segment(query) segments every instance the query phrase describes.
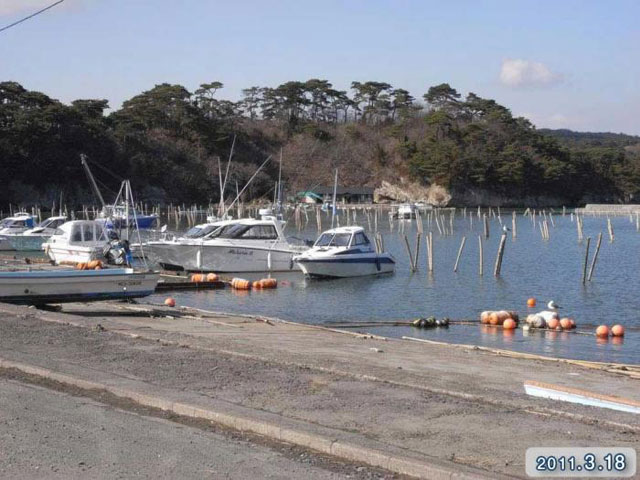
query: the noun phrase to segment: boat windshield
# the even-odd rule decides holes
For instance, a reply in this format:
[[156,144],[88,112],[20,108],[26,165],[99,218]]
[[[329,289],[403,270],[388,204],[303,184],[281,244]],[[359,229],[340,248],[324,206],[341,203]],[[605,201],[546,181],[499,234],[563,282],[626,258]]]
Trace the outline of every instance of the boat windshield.
[[219,225],[213,225],[207,224],[209,225],[202,225],[196,226],[192,228],[185,233],[184,237],[189,238],[200,238],[205,236],[219,228]]
[[39,224],[38,223],[37,227],[42,228],[50,228],[54,229],[58,227],[66,221],[65,219],[55,218],[50,218],[43,221]]
[[219,238],[236,239],[267,240],[275,240],[279,237],[274,226],[266,224],[268,225],[234,225],[225,232],[218,235]]
[[314,245],[319,247],[330,246],[345,247],[349,245],[349,242],[351,235],[350,233],[345,233],[331,234],[325,233],[320,236]]

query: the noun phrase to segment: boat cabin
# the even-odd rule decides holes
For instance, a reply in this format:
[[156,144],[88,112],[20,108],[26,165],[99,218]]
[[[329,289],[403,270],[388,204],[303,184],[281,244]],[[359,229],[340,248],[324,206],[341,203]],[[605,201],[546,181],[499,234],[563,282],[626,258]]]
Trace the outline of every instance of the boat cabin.
[[363,227],[342,227],[326,231],[325,230],[315,242],[314,247],[335,247],[358,248],[362,251],[368,251],[373,250],[372,245],[365,233]]
[[0,221],[0,231],[5,234],[20,233],[26,229],[33,228],[34,224],[34,220],[32,216],[28,214],[24,213],[20,213],[10,217],[8,217]]
[[50,239],[50,243],[65,243],[71,245],[94,245],[98,243],[108,243],[110,239],[108,231],[104,229],[102,223],[88,220],[76,220],[67,222],[61,225]]

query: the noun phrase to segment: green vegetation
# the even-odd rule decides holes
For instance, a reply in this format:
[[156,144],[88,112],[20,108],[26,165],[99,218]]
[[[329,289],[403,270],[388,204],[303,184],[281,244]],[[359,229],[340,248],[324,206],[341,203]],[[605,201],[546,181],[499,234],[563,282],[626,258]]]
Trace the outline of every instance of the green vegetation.
[[[319,184],[331,184],[333,168],[338,167],[344,184],[378,186],[383,179],[395,183],[403,179],[428,185],[436,182],[452,191],[454,203],[474,205],[483,192],[492,194],[489,201],[548,204],[577,204],[586,201],[631,201],[640,191],[640,137],[618,134],[573,132],[566,130],[538,130],[526,119],[513,117],[508,108],[469,92],[465,99],[447,83],[429,88],[419,103],[407,91],[383,82],[353,82],[350,92],[337,90],[326,80],[312,79],[305,82],[291,81],[274,88],[253,87],[243,90],[243,100],[234,102],[217,98],[223,84],[216,81],[201,85],[194,93],[179,85],[161,84],[126,101],[120,109],[106,114],[109,102],[99,99],[77,100],[67,105],[13,82],[0,82],[0,157],[5,188],[0,190],[0,205],[11,203],[50,205],[62,195],[65,202],[76,204],[93,202],[79,159],[80,152],[88,154],[95,174],[108,192],[116,189],[120,179],[131,178],[138,199],[150,202],[201,203],[218,201],[218,157],[225,163],[235,134],[236,140],[230,190],[243,185],[265,158],[283,148],[285,180],[293,191]],[[274,162],[260,174],[247,192],[247,198],[271,197],[278,166]]]

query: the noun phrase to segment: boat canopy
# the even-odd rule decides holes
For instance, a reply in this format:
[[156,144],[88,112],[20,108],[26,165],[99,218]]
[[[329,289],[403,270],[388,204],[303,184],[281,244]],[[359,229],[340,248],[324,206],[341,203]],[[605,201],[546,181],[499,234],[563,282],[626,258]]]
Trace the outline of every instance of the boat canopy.
[[70,245],[79,245],[89,243],[104,242],[108,242],[108,238],[107,233],[99,222],[87,220],[79,220],[63,223],[56,232],[55,236],[59,235],[65,238]]
[[32,228],[34,225],[34,221],[32,216],[27,214],[17,214],[17,215],[3,219],[0,223],[0,228]]

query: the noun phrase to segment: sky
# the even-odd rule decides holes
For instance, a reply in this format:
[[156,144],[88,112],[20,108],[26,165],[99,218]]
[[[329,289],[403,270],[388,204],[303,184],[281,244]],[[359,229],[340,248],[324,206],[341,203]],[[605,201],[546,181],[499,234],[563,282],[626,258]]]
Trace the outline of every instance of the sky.
[[[0,81],[17,81],[27,89],[41,91],[66,103],[79,98],[108,98],[111,108],[118,108],[124,100],[164,82],[181,84],[193,92],[200,84],[217,80],[226,85],[217,96],[233,100],[241,99],[241,89],[253,86],[275,86],[290,80],[327,79],[338,89],[348,90],[352,81],[385,81],[420,98],[431,86],[446,82],[464,95],[471,92],[509,107],[515,115],[528,117],[537,127],[566,128],[582,131],[610,131],[640,135],[640,0],[536,0],[450,0],[446,2],[426,0],[233,0],[66,0],[61,4],[0,34]],[[0,28],[55,2],[50,0],[0,0]]]

